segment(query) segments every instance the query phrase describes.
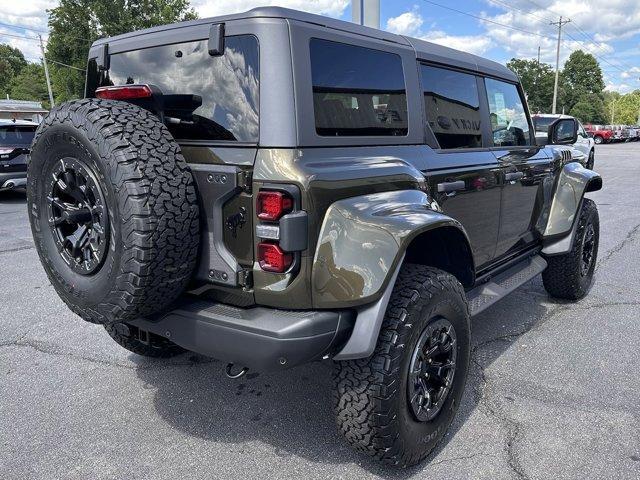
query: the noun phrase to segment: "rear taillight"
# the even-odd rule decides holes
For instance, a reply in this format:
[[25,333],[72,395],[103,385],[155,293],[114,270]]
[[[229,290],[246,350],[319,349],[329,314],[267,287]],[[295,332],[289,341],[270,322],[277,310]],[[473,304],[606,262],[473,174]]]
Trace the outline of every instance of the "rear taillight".
[[96,97],[103,99],[118,100],[128,100],[146,98],[152,97],[153,93],[151,89],[148,85],[124,85],[122,86],[109,86],[97,88],[95,92]]
[[262,242],[258,244],[258,261],[262,270],[277,273],[283,273],[289,269],[293,261],[293,255],[290,253],[286,253],[275,243]]
[[257,215],[259,219],[269,221],[275,221],[279,219],[284,215],[291,212],[293,208],[293,199],[287,193],[279,191],[259,191],[257,198]]

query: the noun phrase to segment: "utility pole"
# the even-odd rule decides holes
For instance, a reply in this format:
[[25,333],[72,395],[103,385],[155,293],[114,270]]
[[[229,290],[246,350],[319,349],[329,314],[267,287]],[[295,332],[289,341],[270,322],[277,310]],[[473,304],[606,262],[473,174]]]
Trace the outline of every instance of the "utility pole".
[[614,123],[615,111],[615,107],[617,99],[613,98],[612,105],[612,109],[611,122],[612,126]]
[[549,23],[552,25],[557,25],[558,27],[557,54],[556,52],[556,68],[554,89],[553,100],[552,113],[555,114],[556,112],[558,88],[559,74],[559,66],[560,52],[561,40],[562,26],[572,21],[568,19],[563,20],[563,16],[560,16],[559,21]]
[[48,68],[43,41],[41,35],[38,35],[39,39],[40,47],[42,55],[44,69],[50,102],[51,107],[55,106],[49,74]]

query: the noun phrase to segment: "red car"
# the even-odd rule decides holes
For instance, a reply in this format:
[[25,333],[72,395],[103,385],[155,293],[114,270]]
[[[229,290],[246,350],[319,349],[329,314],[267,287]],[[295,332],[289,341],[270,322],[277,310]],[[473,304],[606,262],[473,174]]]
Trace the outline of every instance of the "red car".
[[597,125],[593,125],[589,124],[584,126],[586,132],[592,136],[596,144],[608,143],[614,140],[615,135],[613,130],[607,126]]

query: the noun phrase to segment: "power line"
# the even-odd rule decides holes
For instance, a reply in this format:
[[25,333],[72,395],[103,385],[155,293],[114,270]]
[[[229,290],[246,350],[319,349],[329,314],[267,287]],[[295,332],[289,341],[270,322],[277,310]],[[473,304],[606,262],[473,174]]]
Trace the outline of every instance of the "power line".
[[[3,22],[0,22],[0,25],[8,27],[26,30],[30,31],[49,35],[51,31],[37,29],[17,24],[11,24]],[[57,35],[65,37],[71,39],[79,40],[83,42],[89,43],[93,43],[93,40],[87,38],[74,36],[60,31]]]
[[464,15],[471,17],[486,23],[490,23],[496,25],[509,29],[536,36],[553,40],[554,38],[548,35],[544,35],[536,32],[532,32],[521,28],[508,25],[483,17],[460,10],[429,0],[422,0],[423,2]]
[[5,33],[4,32],[0,32],[0,37],[3,36],[14,38],[22,39],[26,39],[31,40],[37,42],[39,41],[38,38],[21,35]]

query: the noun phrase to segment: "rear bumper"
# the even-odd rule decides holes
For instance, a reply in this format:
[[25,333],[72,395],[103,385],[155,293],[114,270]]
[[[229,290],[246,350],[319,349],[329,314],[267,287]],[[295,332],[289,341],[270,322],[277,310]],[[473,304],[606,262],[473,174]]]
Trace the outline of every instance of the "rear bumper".
[[310,362],[332,354],[346,342],[353,328],[356,314],[352,311],[288,311],[259,307],[243,309],[213,302],[185,301],[172,311],[156,319],[140,319],[129,323],[139,328],[167,338],[186,349],[200,354],[260,371],[275,371]]

